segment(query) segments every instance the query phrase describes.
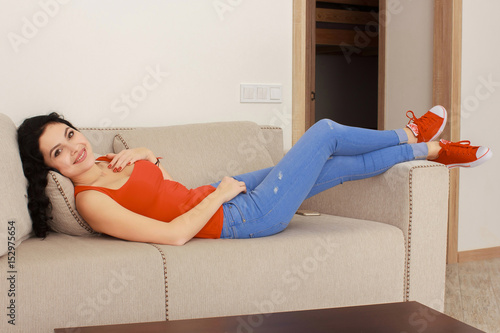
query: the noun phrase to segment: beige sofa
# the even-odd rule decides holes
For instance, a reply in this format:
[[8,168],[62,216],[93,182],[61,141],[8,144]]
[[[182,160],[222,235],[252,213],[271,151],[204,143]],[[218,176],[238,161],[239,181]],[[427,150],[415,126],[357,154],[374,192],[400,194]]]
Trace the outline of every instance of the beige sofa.
[[[0,286],[2,315],[0,332],[52,332],[53,328],[235,315],[240,315],[240,325],[257,325],[265,316],[256,317],[249,314],[416,300],[439,310],[443,310],[448,194],[448,169],[438,164],[421,161],[403,163],[374,178],[342,184],[306,201],[302,207],[321,212],[321,216],[295,216],[286,231],[270,237],[246,240],[217,240],[195,239],[180,247],[129,242],[93,233],[74,209],[72,188],[63,177],[55,173],[50,173],[48,190],[53,198],[57,233],[52,233],[44,240],[32,237],[26,205],[26,191],[15,139],[15,126],[9,118],[0,114],[1,161],[0,174],[2,185],[0,192],[1,223],[0,238]],[[150,128],[82,129],[100,154],[129,147],[147,146],[164,158],[162,162],[174,178],[191,187],[213,182],[225,175],[233,175],[276,164],[283,155],[282,129],[246,122],[229,122]],[[8,236],[15,238],[15,250],[8,247]]]

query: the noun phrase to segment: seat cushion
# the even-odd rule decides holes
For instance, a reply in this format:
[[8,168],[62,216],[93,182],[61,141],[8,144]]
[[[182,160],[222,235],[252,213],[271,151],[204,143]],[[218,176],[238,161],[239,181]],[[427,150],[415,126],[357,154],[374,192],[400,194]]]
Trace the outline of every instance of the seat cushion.
[[[166,319],[166,307],[163,258],[157,248],[149,244],[123,241],[106,236],[94,237],[80,237],[54,233],[50,233],[46,239],[32,238],[25,240],[16,253],[18,275],[16,279],[16,326],[9,325],[6,320],[0,321],[0,332],[52,332],[56,328],[73,327],[149,321],[161,321]],[[0,306],[6,310],[9,300],[6,293],[0,299]],[[0,267],[7,267],[6,255],[0,259]],[[4,291],[8,290],[7,280],[3,279],[0,285]]]
[[393,226],[380,223],[326,215],[308,217],[295,215],[288,228],[278,234],[269,237],[249,239],[226,239],[214,240],[194,239],[181,247],[159,246],[165,253],[168,270],[169,316],[171,320],[192,318],[286,311],[402,301],[404,296],[405,241],[401,230]]

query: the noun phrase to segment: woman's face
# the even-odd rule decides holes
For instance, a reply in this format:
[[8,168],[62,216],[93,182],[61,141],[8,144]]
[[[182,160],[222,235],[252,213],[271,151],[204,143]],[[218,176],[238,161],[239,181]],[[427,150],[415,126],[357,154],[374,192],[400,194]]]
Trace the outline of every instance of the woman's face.
[[60,123],[52,123],[47,125],[39,140],[39,146],[43,156],[46,165],[57,170],[65,176],[71,179],[90,169],[95,162],[91,145],[83,134],[64,124]]

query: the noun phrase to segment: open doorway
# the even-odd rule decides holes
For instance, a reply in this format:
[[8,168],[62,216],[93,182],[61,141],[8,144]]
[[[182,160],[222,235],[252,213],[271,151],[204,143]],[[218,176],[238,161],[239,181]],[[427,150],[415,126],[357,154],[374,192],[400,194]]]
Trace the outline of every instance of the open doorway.
[[308,128],[321,118],[331,118],[343,124],[369,128],[384,129],[385,92],[385,25],[378,21],[378,12],[383,13],[386,6],[386,0],[294,0],[294,23],[293,40],[294,44],[293,67],[293,115],[292,142],[296,142]]
[[375,129],[378,129],[378,101],[379,27],[378,20],[379,0],[331,0],[325,1],[314,1],[316,6],[315,11],[315,87],[313,95],[315,101],[313,110],[315,122],[325,117],[346,125]]

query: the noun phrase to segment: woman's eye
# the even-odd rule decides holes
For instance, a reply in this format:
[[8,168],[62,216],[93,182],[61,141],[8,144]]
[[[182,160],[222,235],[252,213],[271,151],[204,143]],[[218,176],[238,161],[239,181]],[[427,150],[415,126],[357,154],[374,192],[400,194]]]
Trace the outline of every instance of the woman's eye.
[[74,132],[72,129],[70,132],[69,130],[68,137],[68,138],[72,138],[74,136]]
[[54,157],[58,157],[60,155],[61,151],[62,150],[58,149],[54,152]]

